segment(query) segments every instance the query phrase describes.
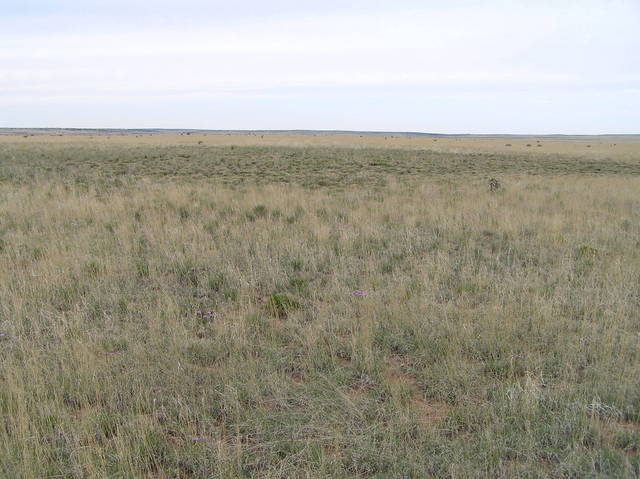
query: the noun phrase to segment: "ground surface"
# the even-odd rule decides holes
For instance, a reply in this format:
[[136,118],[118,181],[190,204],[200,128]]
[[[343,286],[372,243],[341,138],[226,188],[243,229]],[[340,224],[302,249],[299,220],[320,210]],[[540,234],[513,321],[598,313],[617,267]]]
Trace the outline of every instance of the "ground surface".
[[79,133],[74,131],[18,130],[0,129],[0,143],[15,143],[17,138],[23,137],[21,144],[71,145],[98,146],[110,145],[129,146],[258,146],[372,148],[422,150],[426,149],[433,152],[523,154],[532,155],[570,155],[597,158],[623,159],[636,158],[640,151],[640,135],[580,136],[504,136],[500,137],[464,136],[435,136],[392,133],[387,134],[347,133],[336,134],[283,132],[279,133],[256,132],[230,133],[220,132],[216,133],[156,131],[121,132],[116,130],[108,134],[93,134],[90,130]]
[[[384,145],[343,143],[345,136],[321,138],[340,146],[323,146],[313,135],[306,146],[240,143],[248,135],[226,138],[191,135],[166,136],[0,137],[0,477],[185,477],[420,477],[464,478],[473,477],[638,477],[640,469],[640,154],[631,147],[623,154],[607,140],[590,139],[591,149],[569,142],[563,151],[537,153],[545,146],[504,154],[496,148],[409,146],[377,138]],[[488,178],[498,178],[500,189],[489,191]]]

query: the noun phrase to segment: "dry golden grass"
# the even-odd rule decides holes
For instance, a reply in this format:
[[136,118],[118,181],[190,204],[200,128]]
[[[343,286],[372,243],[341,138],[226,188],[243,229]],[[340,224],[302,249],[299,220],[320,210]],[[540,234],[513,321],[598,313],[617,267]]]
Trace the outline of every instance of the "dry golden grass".
[[[93,151],[39,147],[2,150],[8,174],[0,186],[0,478],[70,477],[229,477],[504,477],[637,477],[640,472],[640,241],[640,177],[608,174],[563,175],[514,173],[500,176],[501,188],[492,193],[482,175],[440,176],[419,169],[411,182],[390,166],[384,182],[305,188],[302,181],[226,186],[213,178],[179,176],[188,159],[162,181],[141,169],[135,176],[114,172],[108,152],[96,148],[93,170],[65,152]],[[288,157],[298,150],[240,149],[256,158]],[[374,168],[337,149],[347,164],[359,171]],[[40,155],[51,158],[60,169],[46,177]],[[402,154],[386,160],[405,169]],[[132,150],[137,156],[167,150]]]

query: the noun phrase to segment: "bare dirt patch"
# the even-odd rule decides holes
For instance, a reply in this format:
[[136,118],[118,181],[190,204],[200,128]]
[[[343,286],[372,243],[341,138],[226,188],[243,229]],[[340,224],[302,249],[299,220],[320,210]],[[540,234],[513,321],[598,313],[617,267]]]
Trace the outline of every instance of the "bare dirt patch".
[[409,404],[419,414],[418,421],[421,426],[426,429],[436,426],[446,415],[450,408],[446,403],[425,397],[415,379],[408,371],[408,364],[399,357],[392,355],[385,373],[385,380],[393,389],[400,390],[408,390],[410,395]]

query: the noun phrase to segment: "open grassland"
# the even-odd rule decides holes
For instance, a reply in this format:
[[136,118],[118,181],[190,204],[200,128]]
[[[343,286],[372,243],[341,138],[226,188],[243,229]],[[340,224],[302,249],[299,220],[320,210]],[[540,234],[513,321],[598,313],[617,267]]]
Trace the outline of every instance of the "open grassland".
[[22,145],[15,143],[0,143],[0,181],[16,183],[29,183],[43,179],[59,179],[67,183],[94,185],[120,184],[124,181],[145,179],[152,181],[196,181],[204,180],[233,185],[286,183],[302,185],[307,187],[382,186],[397,181],[416,184],[429,178],[446,179],[462,184],[470,178],[486,179],[490,176],[519,175],[640,175],[640,147],[634,155],[600,158],[584,156],[548,154],[542,155],[484,153],[480,152],[457,153],[449,151],[370,148],[356,148],[233,146],[218,147],[201,145],[146,145],[103,144],[96,146],[74,143]]
[[441,153],[488,153],[543,156],[548,155],[577,156],[601,159],[637,159],[640,152],[640,135],[579,136],[575,137],[549,136],[437,136],[390,133],[386,134],[329,133],[317,132],[233,132],[189,132],[175,133],[168,131],[142,131],[137,132],[113,131],[109,134],[99,134],[101,130],[86,130],[82,134],[62,132],[56,134],[35,130],[23,130],[19,136],[0,129],[0,144],[16,144],[22,146],[82,146],[90,148],[118,147],[229,146],[324,148],[428,150]]
[[[211,146],[21,144],[17,140],[0,145],[0,478],[153,478],[320,477],[549,478],[639,477],[640,467],[640,157],[597,159],[591,156],[502,156],[497,154],[373,149]],[[488,190],[487,176],[496,176],[503,186],[495,193]]]

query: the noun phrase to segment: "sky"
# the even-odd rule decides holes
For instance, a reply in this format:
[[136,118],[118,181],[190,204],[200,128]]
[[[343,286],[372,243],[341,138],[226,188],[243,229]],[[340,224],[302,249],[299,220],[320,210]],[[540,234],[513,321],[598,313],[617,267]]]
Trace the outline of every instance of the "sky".
[[640,0],[479,0],[313,1],[124,0],[94,1],[0,0],[0,127],[275,129],[406,131],[446,133],[581,134],[640,134]]

